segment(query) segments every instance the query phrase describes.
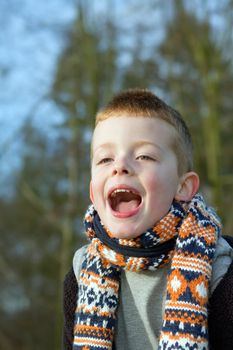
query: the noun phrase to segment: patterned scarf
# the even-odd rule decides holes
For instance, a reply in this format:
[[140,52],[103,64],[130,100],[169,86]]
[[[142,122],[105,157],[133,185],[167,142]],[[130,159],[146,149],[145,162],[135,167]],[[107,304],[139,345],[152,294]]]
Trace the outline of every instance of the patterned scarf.
[[91,241],[81,268],[79,284],[79,291],[74,332],[73,350],[110,350],[113,346],[115,328],[117,320],[117,310],[119,295],[121,268],[129,271],[156,270],[171,261],[171,266],[168,276],[164,318],[160,336],[159,349],[163,350],[177,349],[182,350],[189,349],[208,350],[207,308],[209,283],[211,277],[212,263],[216,242],[220,234],[221,226],[218,218],[212,209],[207,207],[202,197],[198,193],[189,204],[174,201],[167,215],[158,222],[155,226],[138,237],[130,240],[110,238],[111,234],[105,230],[93,206],[89,207],[85,217],[86,232]]

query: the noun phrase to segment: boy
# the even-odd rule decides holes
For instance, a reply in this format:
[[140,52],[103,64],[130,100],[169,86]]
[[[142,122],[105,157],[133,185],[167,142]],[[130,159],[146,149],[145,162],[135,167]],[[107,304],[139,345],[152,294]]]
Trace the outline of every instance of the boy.
[[[233,283],[231,276],[233,252],[230,246],[221,236],[221,225],[214,211],[207,207],[202,197],[197,193],[199,186],[199,177],[192,169],[192,146],[190,134],[180,114],[147,90],[132,89],[116,95],[110,103],[97,114],[92,143],[92,158],[90,192],[90,197],[93,204],[88,210],[85,217],[86,231],[91,243],[77,251],[74,258],[73,268],[65,280],[65,349],[115,349],[119,350],[192,349],[233,349],[232,324],[232,309],[226,316],[223,311],[223,301],[233,302],[230,290]],[[224,319],[227,323],[222,333],[221,323]]]

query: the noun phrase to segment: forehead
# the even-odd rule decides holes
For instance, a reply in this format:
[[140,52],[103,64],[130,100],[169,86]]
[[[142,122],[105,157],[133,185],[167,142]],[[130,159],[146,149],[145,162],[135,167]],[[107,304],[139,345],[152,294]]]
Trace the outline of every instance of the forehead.
[[118,117],[112,117],[104,120],[98,123],[95,129],[93,134],[92,145],[92,150],[105,145],[117,143],[121,144],[132,143],[145,142],[158,144],[161,146],[169,146],[173,143],[176,132],[173,126],[169,124],[165,121],[159,118],[141,117],[135,117],[122,116]]

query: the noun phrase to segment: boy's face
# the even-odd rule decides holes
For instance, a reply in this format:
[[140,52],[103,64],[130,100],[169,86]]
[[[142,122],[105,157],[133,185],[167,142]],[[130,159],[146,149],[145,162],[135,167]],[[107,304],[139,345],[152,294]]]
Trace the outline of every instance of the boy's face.
[[103,121],[99,122],[94,132],[93,141],[92,178],[90,186],[90,193],[91,199],[105,227],[111,232],[114,237],[130,239],[138,236],[153,226],[167,213],[178,190],[180,182],[176,156],[172,149],[172,144],[176,131],[167,123],[161,119],[137,117],[123,117],[112,117]]

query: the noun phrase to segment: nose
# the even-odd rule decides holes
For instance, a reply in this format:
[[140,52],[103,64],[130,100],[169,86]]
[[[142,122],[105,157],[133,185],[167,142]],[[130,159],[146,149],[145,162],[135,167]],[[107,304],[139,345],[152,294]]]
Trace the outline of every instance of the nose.
[[126,174],[128,175],[132,175],[134,171],[132,166],[129,162],[124,159],[115,159],[115,161],[113,167],[113,172],[112,170],[113,175],[122,175]]

